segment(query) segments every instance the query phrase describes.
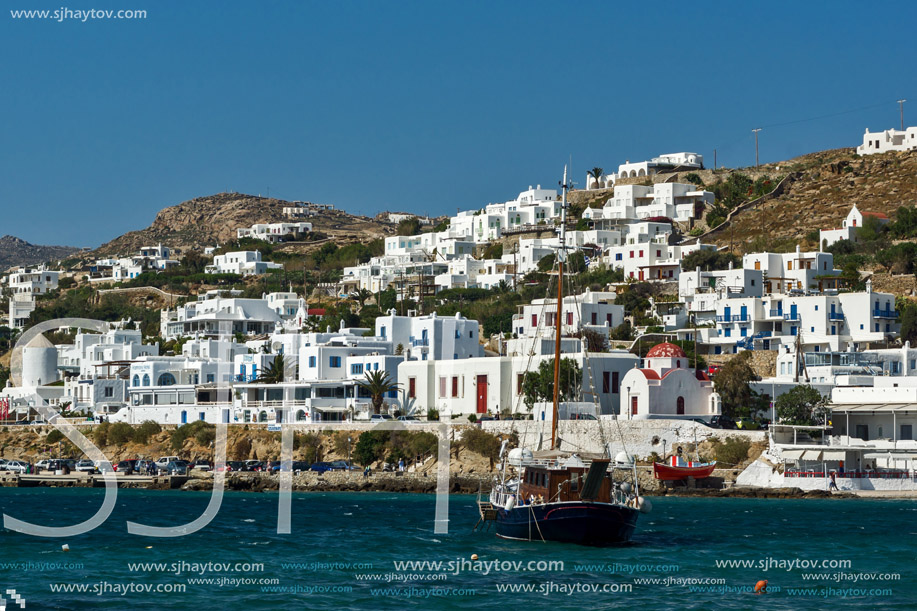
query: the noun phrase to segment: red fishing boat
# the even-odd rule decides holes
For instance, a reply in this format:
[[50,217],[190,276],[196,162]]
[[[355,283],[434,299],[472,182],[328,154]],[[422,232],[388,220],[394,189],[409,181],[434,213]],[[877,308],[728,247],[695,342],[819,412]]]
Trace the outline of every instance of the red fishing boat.
[[673,456],[670,465],[654,462],[654,477],[659,480],[668,481],[679,481],[691,477],[698,479],[709,477],[712,473],[716,466],[716,461],[707,463],[696,462],[692,461],[685,461],[677,457]]

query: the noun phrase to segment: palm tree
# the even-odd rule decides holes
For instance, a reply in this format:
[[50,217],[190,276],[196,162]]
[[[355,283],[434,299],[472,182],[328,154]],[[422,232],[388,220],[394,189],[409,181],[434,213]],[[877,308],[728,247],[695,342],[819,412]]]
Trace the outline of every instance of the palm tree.
[[387,371],[380,370],[365,373],[365,380],[358,381],[357,385],[368,393],[372,400],[374,414],[379,414],[382,406],[385,393],[398,389],[398,385],[390,377]]
[[355,294],[356,299],[358,300],[361,308],[363,308],[366,302],[369,298],[373,296],[372,292],[364,288],[360,288]]
[[596,184],[596,188],[601,188],[600,183],[601,178],[604,174],[603,168],[599,167],[595,167],[587,172],[587,175],[593,177]]
[[284,356],[281,354],[277,354],[270,365],[262,371],[261,375],[257,378],[256,382],[268,384],[274,384],[284,382],[284,367],[285,369]]

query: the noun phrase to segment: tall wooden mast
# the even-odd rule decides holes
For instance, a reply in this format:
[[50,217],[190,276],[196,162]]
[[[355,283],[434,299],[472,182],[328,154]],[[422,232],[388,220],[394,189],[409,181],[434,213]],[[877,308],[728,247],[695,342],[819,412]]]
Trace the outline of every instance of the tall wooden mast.
[[565,234],[567,201],[567,168],[565,164],[562,186],[562,201],[560,235],[560,247],[557,252],[558,271],[557,276],[557,299],[555,317],[555,348],[552,422],[551,445],[552,450],[556,448],[556,437],[559,405],[560,362],[562,329],[563,319],[562,314],[563,292],[563,274],[566,252]]

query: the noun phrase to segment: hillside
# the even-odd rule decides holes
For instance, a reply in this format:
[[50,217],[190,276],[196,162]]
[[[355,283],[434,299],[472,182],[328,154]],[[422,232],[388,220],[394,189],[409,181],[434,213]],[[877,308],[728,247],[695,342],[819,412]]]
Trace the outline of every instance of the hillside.
[[35,245],[13,236],[5,235],[0,238],[0,270],[5,270],[14,266],[38,264],[63,259],[80,249],[66,246],[47,246]]
[[704,237],[703,241],[726,245],[732,244],[742,252],[753,246],[784,250],[798,243],[810,248],[818,247],[813,231],[839,227],[854,203],[862,211],[882,212],[893,219],[899,207],[917,205],[917,151],[861,156],[856,155],[853,149],[836,149],[806,155],[786,162],[761,166],[761,171],[776,175],[795,174],[782,195],[743,210],[735,215],[731,224]]
[[[197,198],[160,210],[150,228],[129,232],[102,245],[91,255],[131,254],[145,246],[161,243],[184,251],[227,242],[236,238],[236,229],[254,224],[289,221],[283,214],[283,208],[294,205],[287,201],[237,193],[221,193]],[[317,215],[302,220],[312,223],[315,231],[339,243],[370,240],[393,232],[394,226],[334,209],[318,211]]]
[[[619,181],[619,184],[643,184],[668,181],[689,182],[687,176],[693,174],[709,191],[717,182],[725,182],[732,174],[743,174],[753,181],[763,177],[772,178],[774,186],[781,178],[789,176],[781,195],[747,207],[741,207],[729,222],[701,236],[703,242],[732,247],[739,252],[764,249],[789,250],[799,243],[805,248],[818,247],[812,231],[839,227],[854,203],[862,210],[881,212],[893,218],[900,205],[917,205],[917,151],[865,156],[858,156],[851,147],[807,154],[790,160],[748,168],[687,171]],[[613,194],[611,189],[572,192],[569,199],[575,208],[599,207]]]

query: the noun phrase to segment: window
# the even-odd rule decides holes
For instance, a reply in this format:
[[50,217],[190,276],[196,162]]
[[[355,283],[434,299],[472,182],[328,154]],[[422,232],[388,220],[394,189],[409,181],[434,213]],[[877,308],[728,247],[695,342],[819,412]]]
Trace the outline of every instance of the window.
[[169,373],[164,373],[159,376],[157,383],[158,386],[170,386],[176,384],[176,380],[173,374]]
[[619,394],[619,372],[615,371],[616,372],[612,372],[611,389],[612,394]]
[[151,382],[149,374],[144,374],[143,379],[143,383],[142,385],[146,387],[150,386],[150,382]]
[[211,373],[210,373],[206,375],[206,383],[214,383],[215,381],[215,375]]
[[416,378],[410,376],[409,381],[409,385],[408,398],[416,398]]
[[439,394],[440,398],[446,397],[446,390],[447,384],[446,377],[442,376],[439,379]]
[[661,250],[657,249],[656,252],[656,256],[659,257],[661,256]]
[[620,261],[623,260],[623,254],[621,253],[616,253],[615,255],[615,259],[616,261]]
[[644,256],[644,252],[643,250],[639,250],[639,257],[643,258],[642,257]]
[[309,359],[309,367],[312,368],[316,367],[316,357],[314,356],[310,356]]
[[533,327],[537,327],[538,323],[538,319],[537,314],[532,314],[531,317],[531,326]]
[[592,325],[596,325],[597,323],[597,314],[598,313],[595,312],[591,313],[591,323]]
[[676,414],[681,415],[685,414],[685,401],[683,396],[678,396],[676,402]]
[[567,323],[565,323],[569,326],[573,326],[573,313],[571,312],[567,312]]
[[787,270],[792,270],[792,261],[787,261]]
[[132,382],[132,386],[136,387],[140,386],[140,380],[139,376],[135,374],[133,377]]
[[516,393],[521,395],[523,393],[524,375],[524,374],[519,373],[521,374],[517,374],[517,388]]
[[109,386],[104,388],[104,397],[109,398],[113,397],[114,393],[113,394],[114,388]]
[[457,376],[453,376],[452,379],[452,395],[453,399],[458,397],[459,379]]
[[610,392],[610,372],[604,371],[602,374],[602,388],[603,388],[602,392],[606,394]]
[[629,251],[629,258],[634,258],[634,251]]
[[363,364],[352,364],[351,367],[351,374],[354,375],[359,375],[363,373],[363,368],[364,368]]
[[819,307],[818,305],[815,305],[815,311],[818,311]]
[[331,356],[329,359],[329,366],[333,368],[340,368],[341,366],[341,357],[339,356]]

